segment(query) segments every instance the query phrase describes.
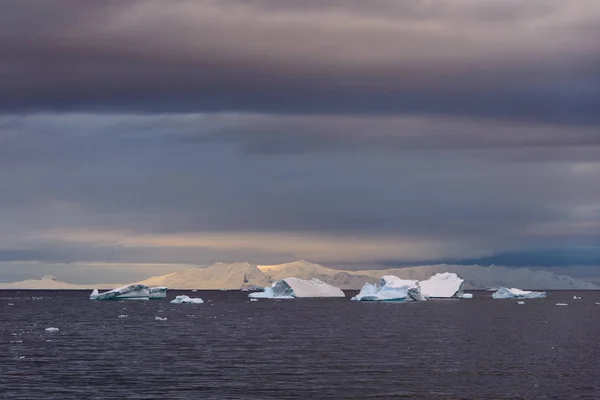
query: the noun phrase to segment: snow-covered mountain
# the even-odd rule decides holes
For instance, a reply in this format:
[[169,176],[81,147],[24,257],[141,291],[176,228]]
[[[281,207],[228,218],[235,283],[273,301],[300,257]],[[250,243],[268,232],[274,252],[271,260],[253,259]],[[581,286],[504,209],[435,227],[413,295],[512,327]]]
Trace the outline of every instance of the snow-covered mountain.
[[[217,263],[207,268],[196,268],[154,277],[138,282],[150,286],[165,286],[171,289],[239,289],[243,287],[265,287],[276,281],[291,277],[306,279],[316,278],[326,283],[346,290],[351,289],[359,290],[366,282],[375,283],[384,275],[394,275],[402,279],[425,280],[437,273],[446,272],[453,272],[465,279],[464,290],[481,289],[488,287],[515,287],[542,290],[562,289],[585,290],[599,290],[599,286],[563,275],[559,275],[548,271],[536,271],[524,268],[516,269],[494,266],[490,267],[453,265],[437,265],[381,270],[344,271],[328,268],[321,265],[301,260],[294,262],[276,265],[256,265],[245,262],[237,263]],[[123,285],[75,285],[59,281],[52,277],[47,276],[41,279],[25,281],[0,285],[0,289],[109,289]]]
[[272,282],[254,265],[246,262],[229,264],[223,263],[217,263],[207,268],[193,268],[188,270],[150,278],[138,283],[150,286],[165,286],[172,289],[240,289],[240,288],[254,285],[260,287],[269,286]]
[[111,289],[120,285],[108,284],[89,285],[73,284],[67,283],[59,280],[53,276],[47,275],[39,279],[31,279],[18,282],[8,283],[0,283],[0,289],[11,290],[17,290],[21,289],[26,290],[78,290],[89,289],[91,290],[95,288],[102,289]]

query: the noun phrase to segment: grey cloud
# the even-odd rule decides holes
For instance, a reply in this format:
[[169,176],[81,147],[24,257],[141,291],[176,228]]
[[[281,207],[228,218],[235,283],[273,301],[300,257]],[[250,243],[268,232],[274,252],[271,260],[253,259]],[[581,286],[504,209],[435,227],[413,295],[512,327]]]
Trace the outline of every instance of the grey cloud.
[[[503,156],[489,157],[497,151],[483,148],[453,148],[452,139],[440,152],[439,122],[432,121],[432,143],[427,143],[428,125],[418,125],[422,139],[383,140],[382,149],[421,140],[421,151],[334,151],[269,153],[239,153],[239,149],[252,144],[255,137],[267,147],[276,139],[276,129],[261,138],[259,126],[263,123],[268,131],[271,122],[246,116],[241,119],[209,116],[61,116],[55,118],[39,116],[10,121],[13,134],[3,142],[0,175],[3,194],[0,199],[3,211],[0,233],[8,234],[22,228],[21,238],[38,230],[59,227],[130,231],[139,233],[224,232],[297,232],[337,235],[382,235],[470,243],[476,248],[501,250],[553,241],[557,246],[570,240],[584,245],[599,240],[590,223],[599,219],[592,206],[600,201],[600,187],[594,184],[598,171],[597,158],[582,158],[578,155],[546,158],[535,154],[539,148],[532,145],[528,162],[517,162],[508,155],[515,151],[521,157],[522,146],[512,149],[509,142],[523,140],[567,151],[559,130],[523,131],[526,137],[498,138],[507,142],[498,150]],[[357,124],[370,125],[362,121],[343,122],[294,119],[288,120],[291,130],[296,124],[323,128],[323,134],[334,137]],[[585,130],[575,132],[572,143],[595,136]],[[196,130],[209,130],[203,140],[197,140]],[[376,127],[394,138],[393,128]],[[477,128],[468,132],[476,142]],[[275,119],[283,131],[285,120]],[[55,135],[44,135],[48,126]],[[180,139],[192,135],[193,142]]]
[[449,115],[515,119],[574,124],[597,124],[600,107],[599,84],[600,53],[594,40],[600,33],[598,3],[587,1],[478,2],[467,0],[453,2],[452,7],[443,1],[359,2],[318,2],[224,1],[190,1],[158,2],[142,0],[99,2],[62,0],[51,9],[43,2],[6,1],[0,22],[3,39],[0,44],[3,62],[0,78],[0,109],[6,113],[42,110],[153,111],[221,111],[225,110],[297,113],[356,113]]

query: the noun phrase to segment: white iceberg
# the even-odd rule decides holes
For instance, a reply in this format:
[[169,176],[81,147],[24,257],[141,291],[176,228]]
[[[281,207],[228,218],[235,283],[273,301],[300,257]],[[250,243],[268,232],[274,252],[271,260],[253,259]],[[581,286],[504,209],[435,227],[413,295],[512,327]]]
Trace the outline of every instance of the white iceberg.
[[149,289],[149,298],[152,299],[165,299],[167,295],[167,292],[168,288],[166,287],[152,287],[150,288]]
[[158,316],[154,318],[156,319],[154,320],[159,321],[165,321],[168,319],[165,317],[163,318]]
[[140,284],[134,284],[107,291],[108,292],[99,293],[97,289],[95,289],[90,296],[90,300],[149,300],[149,290],[148,286]]
[[473,299],[473,294],[471,293],[463,293],[458,295],[458,298],[465,299]]
[[169,303],[174,304],[202,304],[204,303],[203,299],[199,298],[191,298],[186,295],[179,295]]
[[59,330],[59,328],[51,327],[47,328],[44,330],[47,332],[58,332]]
[[345,297],[344,291],[334,286],[325,283],[318,279],[314,278],[309,280],[304,280],[299,278],[291,277],[274,282],[271,287],[264,288],[263,292],[250,293],[249,298],[289,299],[300,298]]
[[438,273],[434,275],[427,280],[419,282],[422,294],[428,298],[462,298],[464,280],[454,273],[445,272],[443,273]]
[[415,280],[404,280],[392,275],[386,275],[381,278],[378,285],[367,283],[364,285],[359,294],[351,298],[351,300],[360,301],[425,301],[426,297],[422,294],[419,282]]
[[492,294],[492,299],[538,299],[546,297],[546,293],[542,292],[526,291],[514,288],[510,288],[500,287],[496,292]]
[[518,301],[517,304],[522,305],[526,304],[525,303],[524,301]]

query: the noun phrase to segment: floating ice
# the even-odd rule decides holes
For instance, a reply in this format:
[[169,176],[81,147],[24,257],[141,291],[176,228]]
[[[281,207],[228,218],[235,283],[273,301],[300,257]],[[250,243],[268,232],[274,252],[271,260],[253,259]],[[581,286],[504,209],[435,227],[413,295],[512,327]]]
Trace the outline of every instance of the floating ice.
[[540,292],[526,291],[514,288],[510,288],[501,287],[492,295],[493,299],[535,299],[546,298],[546,292]]
[[459,295],[458,294],[458,298],[465,299],[473,299],[473,294],[471,293],[463,293]]
[[119,315],[118,318],[126,318],[129,316],[127,315],[122,314],[124,315]]
[[365,284],[358,295],[354,296],[351,300],[362,301],[422,301],[426,300],[421,291],[419,282],[414,280],[404,280],[392,275],[386,275],[381,278],[378,286],[368,283]]
[[569,304],[565,303],[557,303],[554,305],[561,306],[566,306]]
[[167,319],[166,317],[162,318],[157,316],[156,318],[155,316],[155,320],[158,321],[166,321]]
[[133,284],[101,293],[100,294],[96,288],[90,296],[90,300],[149,300],[149,290],[148,286],[140,284]]
[[573,299],[577,300],[581,299],[581,297],[575,296],[573,296]]
[[166,287],[153,287],[149,288],[149,296],[147,296],[151,299],[165,299],[167,295],[167,292],[168,288]]
[[192,292],[196,292],[199,290],[194,289],[192,290],[190,291]]
[[59,330],[59,328],[51,327],[49,327],[44,330],[47,332],[58,332]]
[[179,295],[169,303],[174,304],[179,304],[186,303],[197,304],[201,304],[205,302],[200,298],[191,298],[185,295]]
[[287,299],[299,298],[322,297],[345,297],[344,291],[334,286],[325,283],[315,278],[309,280],[305,280],[298,278],[292,277],[277,281],[270,287],[265,288],[263,292],[250,293],[249,298],[264,298]]
[[522,305],[526,303],[523,301],[518,301],[517,304]]
[[454,273],[445,272],[443,273],[438,273],[434,275],[427,280],[421,281],[419,283],[420,288],[423,295],[428,298],[450,298],[454,297],[461,298],[463,288],[464,280]]
[[250,301],[252,302],[256,302],[259,300],[256,298],[251,298]]

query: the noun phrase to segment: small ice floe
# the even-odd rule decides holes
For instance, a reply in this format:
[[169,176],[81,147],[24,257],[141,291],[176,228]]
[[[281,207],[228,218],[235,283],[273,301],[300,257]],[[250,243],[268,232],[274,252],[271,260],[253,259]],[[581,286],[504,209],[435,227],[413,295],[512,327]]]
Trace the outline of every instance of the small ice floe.
[[59,328],[53,327],[49,327],[44,330],[47,332],[58,332],[59,330]]
[[566,306],[569,304],[565,303],[557,303],[554,305],[559,306]]
[[192,292],[196,292],[199,290],[194,289],[192,290],[190,291]]
[[159,321],[165,321],[168,319],[165,317],[163,318],[158,316],[154,318],[156,319],[154,320]]
[[250,302],[258,302],[259,300],[255,298],[250,298]]
[[19,359],[25,359],[25,356],[19,356]]
[[457,297],[461,299],[473,299],[473,294],[471,293],[461,293],[463,294],[458,294]]
[[577,296],[573,296],[573,299],[576,300],[580,300],[581,299],[580,295],[579,297]]
[[201,304],[205,302],[200,298],[191,298],[185,295],[179,295],[169,303],[174,304],[181,304],[185,303],[194,304]]
[[547,297],[545,292],[538,292],[521,290],[516,288],[510,288],[500,287],[492,296],[493,299],[539,299]]
[[522,305],[526,303],[523,301],[518,301],[517,304]]
[[8,303],[8,306],[14,306],[14,303]]
[[119,315],[118,318],[127,318],[128,316],[129,315],[121,314],[123,315]]
[[597,302],[594,304],[599,305],[600,305],[600,302]]

